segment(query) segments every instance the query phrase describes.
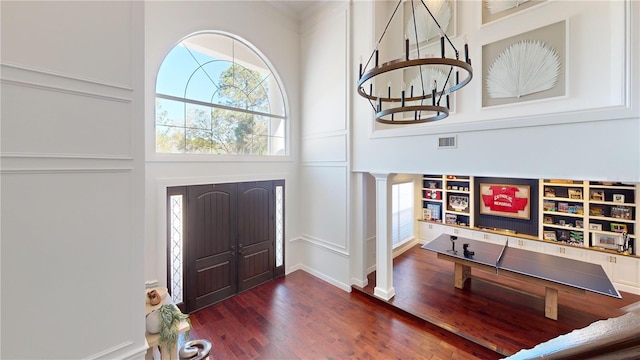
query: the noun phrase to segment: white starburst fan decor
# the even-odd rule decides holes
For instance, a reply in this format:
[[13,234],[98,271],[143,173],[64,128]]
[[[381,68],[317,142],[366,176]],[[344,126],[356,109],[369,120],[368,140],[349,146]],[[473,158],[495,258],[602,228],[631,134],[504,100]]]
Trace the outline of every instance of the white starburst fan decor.
[[495,99],[502,98],[519,98],[523,96],[547,90],[553,88],[558,81],[561,65],[557,51],[541,41],[522,40],[510,46],[497,56],[491,64],[486,81],[488,96]]
[[[426,5],[428,6],[437,22],[437,24],[430,18],[429,14],[423,11],[416,11],[412,8],[405,30],[408,35],[409,39],[417,39],[418,44],[437,39],[441,36],[441,31],[448,33],[449,26],[452,21],[452,6],[449,0],[425,0]],[[419,2],[416,6],[422,6]]]

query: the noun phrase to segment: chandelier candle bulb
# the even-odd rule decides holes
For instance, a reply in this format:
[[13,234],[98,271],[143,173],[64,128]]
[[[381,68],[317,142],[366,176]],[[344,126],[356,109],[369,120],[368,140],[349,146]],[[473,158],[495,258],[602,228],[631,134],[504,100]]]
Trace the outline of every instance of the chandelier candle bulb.
[[376,49],[375,52],[375,67],[378,67],[379,59],[379,50]]
[[436,104],[436,90],[434,87],[432,90],[432,105],[435,106]]
[[382,109],[382,99],[380,96],[377,100],[377,112],[380,112]]
[[389,84],[388,89],[388,99],[391,99],[391,87]]
[[449,96],[450,95],[446,95],[446,105],[447,109],[450,109]]
[[373,83],[370,83],[370,87],[369,91],[370,89],[369,93],[372,97],[373,95]]
[[415,86],[411,85],[410,90],[410,96],[412,99],[413,95],[413,91],[414,87]]
[[444,37],[440,37],[441,56],[443,58],[445,58],[445,41]]
[[405,40],[405,56],[406,60],[409,60],[409,40],[407,37]]
[[468,45],[466,42],[464,45],[465,60],[469,65],[470,63],[470,61],[468,51]]
[[401,92],[401,107],[404,107],[405,105],[405,92],[403,89]]
[[361,78],[363,73],[363,66],[361,62],[359,65],[359,78]]

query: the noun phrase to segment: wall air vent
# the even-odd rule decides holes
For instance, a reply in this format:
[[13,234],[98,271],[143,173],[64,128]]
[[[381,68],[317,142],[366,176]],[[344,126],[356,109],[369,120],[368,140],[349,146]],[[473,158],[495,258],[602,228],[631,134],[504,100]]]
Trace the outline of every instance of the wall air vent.
[[456,148],[457,144],[455,135],[451,137],[443,137],[439,138],[438,148]]

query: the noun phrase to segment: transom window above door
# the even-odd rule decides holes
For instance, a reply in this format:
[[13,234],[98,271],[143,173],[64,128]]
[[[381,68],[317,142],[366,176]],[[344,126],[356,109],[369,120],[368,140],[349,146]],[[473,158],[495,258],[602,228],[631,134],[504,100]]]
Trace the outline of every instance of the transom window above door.
[[287,130],[287,115],[282,87],[277,77],[264,57],[253,47],[243,40],[226,33],[202,33],[188,37],[172,48],[163,61],[159,70],[156,83],[155,119],[155,141],[157,153],[171,153],[228,155],[287,156],[286,138]]

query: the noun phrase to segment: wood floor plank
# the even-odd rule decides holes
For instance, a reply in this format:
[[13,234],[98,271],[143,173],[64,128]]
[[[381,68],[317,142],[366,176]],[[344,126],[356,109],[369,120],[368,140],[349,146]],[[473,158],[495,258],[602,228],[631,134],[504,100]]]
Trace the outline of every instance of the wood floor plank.
[[206,339],[212,342],[212,358],[221,359],[342,359],[346,358],[375,359],[410,358],[417,359],[498,359],[500,355],[461,337],[448,332],[418,318],[402,313],[360,293],[347,293],[303,271],[298,271],[191,314],[192,330],[189,339]]
[[[530,284],[480,271],[474,271],[474,276],[486,277],[492,282],[469,280],[462,290],[454,287],[454,266],[450,262],[439,259],[435,253],[422,249],[418,245],[398,257],[394,261],[394,273],[393,284],[397,295],[387,303],[450,331],[505,355],[510,355],[523,348],[529,348],[555,337],[586,326],[595,321],[619,316],[625,313],[622,308],[640,300],[638,295],[623,293],[623,299],[617,299],[588,292],[582,295],[563,293],[558,294],[558,321],[545,318],[544,286]],[[372,297],[375,284],[375,272],[369,275],[368,284],[362,291]],[[490,283],[495,282],[518,288],[537,295],[533,296]]]

